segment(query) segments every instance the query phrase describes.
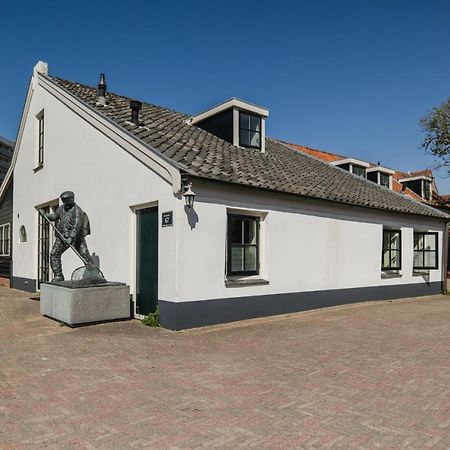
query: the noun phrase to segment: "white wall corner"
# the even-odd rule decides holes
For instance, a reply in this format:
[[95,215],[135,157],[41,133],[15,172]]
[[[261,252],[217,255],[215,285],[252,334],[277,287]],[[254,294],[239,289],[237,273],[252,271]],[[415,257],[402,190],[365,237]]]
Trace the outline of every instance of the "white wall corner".
[[261,152],[264,153],[265,153],[265,119],[263,116],[261,119]]
[[45,62],[39,60],[33,69],[33,76],[36,77],[38,73],[48,76],[48,64]]

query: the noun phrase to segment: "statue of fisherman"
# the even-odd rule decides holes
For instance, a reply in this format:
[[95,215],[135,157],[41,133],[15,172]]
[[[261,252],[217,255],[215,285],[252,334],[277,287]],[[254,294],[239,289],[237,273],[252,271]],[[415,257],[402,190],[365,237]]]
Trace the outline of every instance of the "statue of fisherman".
[[90,234],[90,226],[88,216],[74,201],[74,193],[70,191],[66,191],[61,194],[60,198],[63,204],[53,213],[46,213],[45,216],[50,220],[56,222],[56,228],[64,237],[64,241],[57,232],[55,236],[56,239],[50,254],[50,263],[54,276],[52,282],[64,281],[61,259],[62,254],[72,245],[78,251],[85,261],[87,265],[93,265],[93,261],[87,247],[85,237]]

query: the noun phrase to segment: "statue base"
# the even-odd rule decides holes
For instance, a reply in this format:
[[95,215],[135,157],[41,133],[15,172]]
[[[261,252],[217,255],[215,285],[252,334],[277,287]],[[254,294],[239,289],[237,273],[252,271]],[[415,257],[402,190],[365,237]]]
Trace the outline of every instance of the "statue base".
[[51,283],[41,284],[40,307],[41,314],[57,320],[71,326],[86,324],[96,322],[104,322],[113,320],[130,318],[130,300],[129,287],[123,283],[118,283],[108,282],[100,284],[94,284],[80,283],[69,281],[64,281],[55,284]]

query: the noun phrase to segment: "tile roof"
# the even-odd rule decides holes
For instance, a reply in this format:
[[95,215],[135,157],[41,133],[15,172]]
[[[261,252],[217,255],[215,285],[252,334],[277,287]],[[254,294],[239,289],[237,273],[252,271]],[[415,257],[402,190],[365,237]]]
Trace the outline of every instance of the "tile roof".
[[443,218],[448,218],[446,214],[368,181],[295,150],[280,141],[266,137],[266,150],[263,154],[258,150],[239,148],[198,127],[186,123],[190,116],[144,102],[140,114],[141,127],[136,126],[130,122],[130,98],[106,92],[107,107],[97,106],[97,89],[55,77],[46,77],[82,101],[170,159],[181,169],[194,176],[245,185],[299,195],[306,197],[378,209]]
[[348,158],[343,156],[320,150],[304,146],[297,144],[290,143],[285,141],[280,141],[286,144],[295,149],[308,154],[318,159],[328,162],[338,161]]

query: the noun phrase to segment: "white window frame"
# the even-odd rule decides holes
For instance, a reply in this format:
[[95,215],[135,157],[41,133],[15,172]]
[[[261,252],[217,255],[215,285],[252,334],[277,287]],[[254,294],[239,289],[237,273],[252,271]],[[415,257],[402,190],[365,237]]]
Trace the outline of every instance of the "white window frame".
[[[0,225],[0,256],[10,256],[11,252],[11,224],[9,221],[8,223]],[[8,247],[5,252],[5,243],[7,242]],[[6,241],[4,236],[7,235],[8,239]],[[6,235],[6,230],[7,230],[7,234]]]

